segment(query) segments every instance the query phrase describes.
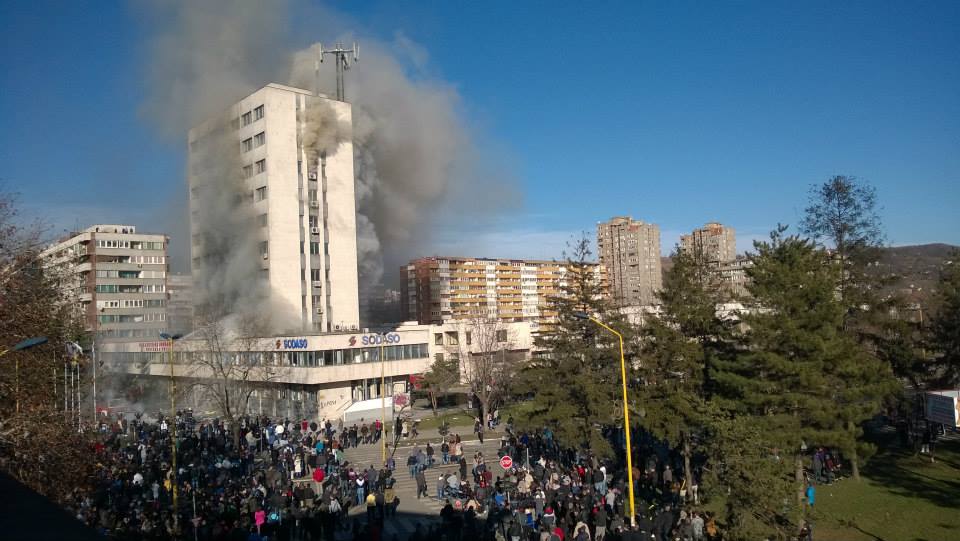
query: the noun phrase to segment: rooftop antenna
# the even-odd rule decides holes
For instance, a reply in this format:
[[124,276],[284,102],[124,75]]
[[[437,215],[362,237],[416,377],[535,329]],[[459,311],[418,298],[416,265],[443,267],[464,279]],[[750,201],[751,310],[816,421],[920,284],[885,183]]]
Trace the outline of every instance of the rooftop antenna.
[[319,94],[319,64],[323,62],[324,55],[334,55],[336,64],[336,99],[340,101],[345,101],[344,75],[344,71],[351,67],[351,61],[349,57],[352,56],[352,62],[358,62],[359,48],[356,42],[354,42],[352,49],[345,49],[341,43],[337,43],[334,49],[324,51],[322,44],[319,44],[319,62],[315,66],[316,83]]

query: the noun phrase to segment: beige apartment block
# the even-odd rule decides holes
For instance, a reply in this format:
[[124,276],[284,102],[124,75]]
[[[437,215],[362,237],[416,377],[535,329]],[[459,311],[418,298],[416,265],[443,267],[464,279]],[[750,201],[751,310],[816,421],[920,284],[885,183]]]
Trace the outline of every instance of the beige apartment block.
[[714,222],[710,222],[695,230],[690,235],[682,235],[680,241],[680,250],[692,254],[700,253],[706,262],[718,265],[736,260],[736,238],[734,228]]
[[59,241],[45,249],[41,255],[48,270],[59,275],[61,285],[70,302],[75,304],[85,323],[86,330],[95,333],[98,339],[119,340],[157,339],[167,328],[167,289],[168,263],[167,257],[168,239],[165,235],[137,233],[134,225],[94,225]]
[[[569,272],[563,263],[552,261],[450,257],[426,257],[414,260],[401,268],[401,313],[405,318],[425,324],[441,324],[448,321],[493,319],[504,322],[530,322],[532,333],[543,332],[557,318],[557,312],[551,308],[550,298],[560,296]],[[603,282],[603,273],[600,265],[592,264],[598,281]]]
[[[204,221],[202,213],[212,211],[198,190],[230,189],[226,186],[207,186],[211,182],[242,182],[244,203],[239,210],[256,243],[241,257],[255,258],[260,274],[235,279],[252,287],[263,285],[269,304],[262,309],[284,314],[291,328],[325,333],[359,328],[358,279],[352,117],[351,105],[305,90],[271,83],[234,104],[226,113],[227,123],[220,116],[195,127],[189,133],[192,245],[192,272],[197,289],[240,265],[234,260],[228,265],[209,253],[215,249],[204,245],[203,229],[217,226]],[[306,142],[316,135],[316,119],[307,112],[321,109],[334,112],[335,120],[326,120],[332,151],[317,152]],[[212,139],[227,139],[230,153],[204,150]]]
[[597,224],[597,245],[600,263],[604,267],[611,297],[620,307],[629,306],[651,305],[657,303],[656,294],[662,287],[660,240],[660,231],[658,225],[635,220],[631,217],[616,217]]

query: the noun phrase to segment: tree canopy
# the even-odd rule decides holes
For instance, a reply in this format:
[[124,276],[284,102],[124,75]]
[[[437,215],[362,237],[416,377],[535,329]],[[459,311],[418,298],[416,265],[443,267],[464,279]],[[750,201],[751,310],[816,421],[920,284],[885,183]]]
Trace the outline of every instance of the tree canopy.
[[531,396],[528,416],[521,421],[521,426],[550,428],[558,442],[570,448],[585,445],[596,454],[610,456],[614,450],[600,429],[606,426],[622,424],[622,398],[619,393],[621,380],[619,346],[616,336],[579,315],[585,313],[595,317],[624,334],[629,345],[632,334],[629,326],[607,300],[596,265],[590,262],[589,240],[582,238],[574,243],[563,264],[566,270],[565,282],[559,286],[559,294],[550,299],[549,309],[557,314],[557,323],[536,338],[536,346],[547,353],[535,356],[527,362],[518,377],[518,390]]

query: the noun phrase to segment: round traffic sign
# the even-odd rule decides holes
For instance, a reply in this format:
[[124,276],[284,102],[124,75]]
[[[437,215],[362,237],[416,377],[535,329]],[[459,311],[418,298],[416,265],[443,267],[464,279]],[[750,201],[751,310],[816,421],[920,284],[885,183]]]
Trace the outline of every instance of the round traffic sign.
[[511,468],[513,464],[512,458],[508,455],[504,455],[500,460],[499,463],[502,468],[506,470]]

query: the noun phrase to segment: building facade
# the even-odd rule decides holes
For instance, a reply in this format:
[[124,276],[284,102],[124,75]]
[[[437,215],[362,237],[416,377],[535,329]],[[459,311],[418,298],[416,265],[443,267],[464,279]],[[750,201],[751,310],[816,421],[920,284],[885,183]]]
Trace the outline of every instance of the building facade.
[[[189,182],[191,194],[192,267],[196,286],[204,294],[224,284],[236,283],[232,292],[243,293],[245,288],[262,287],[267,310],[293,319],[286,327],[329,332],[359,327],[358,279],[351,105],[304,90],[271,83],[234,104],[223,118],[212,119],[190,130]],[[236,186],[242,187],[228,199],[218,195]]]
[[752,267],[752,260],[743,257],[720,263],[717,270],[720,280],[721,286],[725,288],[731,299],[744,299],[750,296],[748,289],[750,282],[748,273],[748,269]]
[[86,330],[105,340],[132,340],[155,339],[168,328],[167,319],[168,238],[164,235],[137,233],[134,225],[93,225],[46,248],[41,255],[47,269],[58,274],[63,288],[83,318]]
[[[455,324],[435,326],[406,323],[389,327],[348,332],[279,336],[226,341],[226,351],[211,351],[222,342],[211,340],[198,331],[174,343],[172,353],[168,342],[155,340],[105,344],[100,351],[100,357],[110,371],[134,378],[129,387],[170,379],[172,359],[174,377],[187,381],[209,377],[204,363],[197,360],[199,355],[227,356],[230,363],[242,365],[252,364],[263,368],[250,371],[246,382],[253,389],[246,412],[299,419],[380,419],[381,397],[388,407],[387,415],[392,416],[392,399],[395,395],[409,392],[411,381],[424,373],[438,356],[475,353],[484,341],[470,328]],[[528,355],[532,344],[528,324],[498,325],[495,345],[511,355],[511,359]],[[203,410],[202,397],[192,394],[181,399],[183,406]]]
[[680,250],[692,254],[700,253],[706,262],[718,265],[727,263],[736,260],[736,243],[735,230],[731,227],[714,222],[710,222],[695,230],[690,235],[681,235],[680,242]]
[[[530,322],[532,333],[541,332],[554,321],[557,315],[550,305],[550,297],[560,296],[568,271],[562,263],[548,261],[446,257],[427,257],[414,260],[401,269],[401,313],[405,318],[425,324],[440,324],[451,321],[463,320],[494,319],[505,323]],[[604,273],[599,265],[593,265],[598,280],[602,282]]]
[[649,305],[657,303],[656,294],[662,287],[660,240],[660,231],[657,225],[635,220],[631,217],[615,217],[608,221],[597,224],[597,245],[600,262],[606,272],[609,294],[618,306],[629,306]]
[[191,274],[169,274],[167,281],[168,298],[167,305],[167,319],[168,327],[173,333],[184,334],[191,332],[194,328],[193,280]]

